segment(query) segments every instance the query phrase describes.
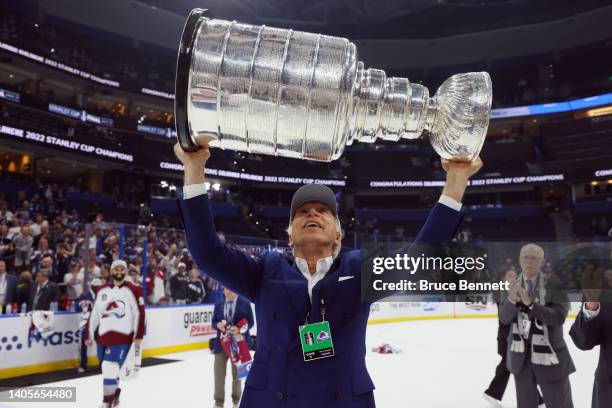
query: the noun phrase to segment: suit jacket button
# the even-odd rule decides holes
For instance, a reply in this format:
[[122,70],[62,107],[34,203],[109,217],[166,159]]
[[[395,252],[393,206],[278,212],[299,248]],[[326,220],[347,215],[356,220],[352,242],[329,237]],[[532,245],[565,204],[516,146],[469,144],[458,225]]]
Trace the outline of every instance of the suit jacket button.
[[340,400],[341,398],[341,392],[338,388],[338,390],[336,390],[335,394],[335,398],[336,400]]
[[280,401],[281,400],[284,398],[284,394],[283,393],[279,391],[278,393],[277,391],[277,397]]
[[272,320],[276,320],[276,312],[272,312],[271,317]]

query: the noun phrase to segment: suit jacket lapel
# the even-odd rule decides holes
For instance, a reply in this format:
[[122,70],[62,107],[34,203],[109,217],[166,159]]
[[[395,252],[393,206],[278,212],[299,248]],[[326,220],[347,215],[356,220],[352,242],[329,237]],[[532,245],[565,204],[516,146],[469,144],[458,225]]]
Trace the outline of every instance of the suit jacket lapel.
[[331,303],[331,299],[334,299],[334,295],[339,283],[338,279],[340,275],[339,272],[340,270],[341,256],[338,256],[334,261],[330,269],[325,277],[320,283],[322,286],[322,295],[324,296],[324,300],[326,304]]
[[288,268],[284,268],[282,272],[284,284],[291,303],[299,318],[300,322],[304,322],[310,309],[310,300],[308,294],[308,282],[301,274],[294,265],[290,264]]

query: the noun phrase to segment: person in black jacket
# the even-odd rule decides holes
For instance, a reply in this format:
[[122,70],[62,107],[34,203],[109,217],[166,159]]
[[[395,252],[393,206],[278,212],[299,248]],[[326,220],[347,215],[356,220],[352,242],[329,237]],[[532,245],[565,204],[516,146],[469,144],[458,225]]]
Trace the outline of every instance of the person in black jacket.
[[203,303],[204,298],[206,294],[204,283],[200,276],[200,273],[195,264],[191,270],[190,280],[187,287],[188,293],[188,304],[199,304]]
[[29,306],[31,301],[32,281],[32,274],[28,271],[21,271],[20,278],[17,287],[17,291],[16,300],[18,307],[21,313],[22,305],[25,304],[26,306],[26,310]]
[[19,313],[15,310],[12,310],[12,306],[16,301],[16,297],[17,279],[13,275],[8,273],[6,267],[5,261],[0,259],[0,313],[4,312],[6,314],[6,306],[9,305],[11,306],[12,313]]
[[577,347],[582,350],[591,350],[596,346],[600,346],[599,362],[595,374],[592,398],[592,408],[606,408],[611,406],[612,402],[612,294],[612,268],[604,272],[610,287],[602,297],[601,276],[592,270],[585,273],[582,286],[586,299],[570,330],[570,336]]
[[186,270],[186,264],[182,262],[178,264],[178,272],[170,278],[170,289],[172,301],[176,304],[186,304],[188,296],[188,286],[190,279],[188,274]]
[[60,299],[60,291],[58,285],[48,279],[48,275],[45,269],[41,269],[36,275],[36,282],[32,287],[30,298],[30,304],[28,310],[34,311],[39,310],[47,311],[51,309],[51,303],[55,302],[58,303]]

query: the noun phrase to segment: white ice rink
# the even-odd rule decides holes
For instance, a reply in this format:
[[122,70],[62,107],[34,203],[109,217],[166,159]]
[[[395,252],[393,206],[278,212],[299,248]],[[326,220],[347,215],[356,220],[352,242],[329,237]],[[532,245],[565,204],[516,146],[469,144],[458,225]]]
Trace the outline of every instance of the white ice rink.
[[[375,395],[378,408],[400,407],[405,408],[485,408],[489,406],[482,398],[482,394],[492,378],[495,367],[499,361],[496,350],[497,319],[462,319],[458,320],[438,320],[380,324],[369,326],[367,340],[367,365],[376,387]],[[168,355],[167,358],[182,361],[144,368],[137,380],[124,384],[121,399],[123,408],[158,407],[205,408],[213,406],[213,357],[208,350],[202,350]],[[575,408],[590,408],[593,374],[597,363],[598,351],[580,352],[566,336],[577,370],[571,377]],[[77,402],[72,404],[36,403],[7,405],[0,403],[0,407],[65,408],[75,407],[86,408],[99,407],[101,400],[101,376],[98,375],[46,385],[77,386]],[[396,355],[379,355],[368,350],[383,342],[389,342],[393,347],[402,349],[404,353]],[[516,407],[514,385],[511,379],[503,401],[505,407]],[[229,381],[228,377],[226,406],[229,406]],[[567,332],[572,322],[569,318],[565,327]]]

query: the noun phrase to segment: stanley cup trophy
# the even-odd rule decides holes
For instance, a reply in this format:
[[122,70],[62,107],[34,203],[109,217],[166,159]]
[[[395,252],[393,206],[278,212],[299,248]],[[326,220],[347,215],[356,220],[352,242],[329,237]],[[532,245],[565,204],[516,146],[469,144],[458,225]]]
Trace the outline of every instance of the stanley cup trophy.
[[341,156],[345,147],[356,141],[372,143],[377,139],[396,141],[402,138],[415,139],[427,134],[434,149],[444,160],[471,161],[478,156],[486,136],[491,108],[492,88],[489,75],[485,72],[458,74],[445,81],[434,96],[430,98],[428,89],[405,78],[387,77],[383,70],[365,68],[358,59],[356,46],[347,39],[263,26],[258,26],[206,18],[203,10],[197,9],[191,12],[183,31],[178,58],[175,97],[175,115],[179,143],[185,151],[196,151],[204,142],[213,147],[263,154],[329,162]]

